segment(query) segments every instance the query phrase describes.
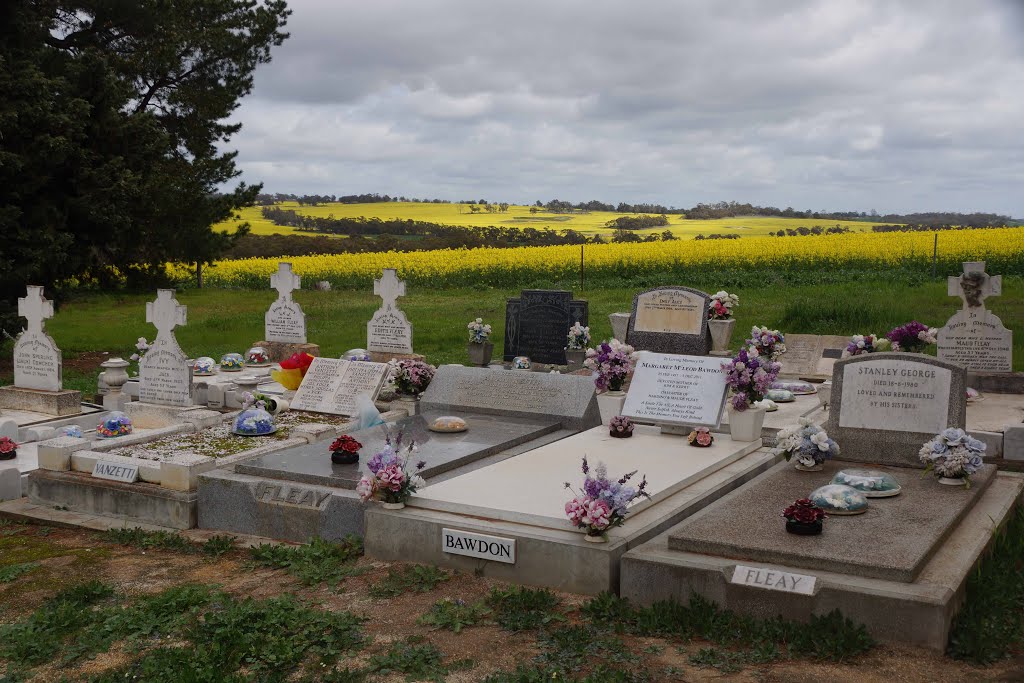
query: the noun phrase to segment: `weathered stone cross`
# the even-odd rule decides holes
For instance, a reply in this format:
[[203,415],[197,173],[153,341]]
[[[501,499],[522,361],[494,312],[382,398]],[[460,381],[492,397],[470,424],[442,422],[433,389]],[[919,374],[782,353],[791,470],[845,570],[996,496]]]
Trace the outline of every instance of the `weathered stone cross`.
[[384,269],[382,277],[374,280],[374,294],[379,296],[383,299],[384,308],[391,309],[396,307],[397,298],[406,294],[405,282],[401,281],[397,278],[397,273],[396,269]]
[[964,301],[964,309],[977,308],[984,308],[984,301],[988,296],[1001,296],[1001,275],[991,276],[985,272],[985,262],[964,262],[963,267],[963,274],[958,276],[951,276],[947,278],[947,292],[949,296],[958,296]]
[[279,262],[278,272],[271,276],[271,287],[277,290],[279,295],[278,300],[283,300],[287,301],[291,300],[291,292],[301,287],[301,278],[292,272],[292,264],[288,262]]
[[46,300],[43,295],[43,287],[28,285],[27,290],[27,296],[18,300],[18,314],[26,318],[28,322],[27,333],[32,334],[41,334],[43,330],[43,320],[53,317],[54,313],[52,301]]
[[187,308],[179,304],[175,298],[173,289],[158,289],[157,300],[146,303],[146,321],[154,325],[157,329],[157,339],[173,336],[173,329],[179,325],[185,325]]

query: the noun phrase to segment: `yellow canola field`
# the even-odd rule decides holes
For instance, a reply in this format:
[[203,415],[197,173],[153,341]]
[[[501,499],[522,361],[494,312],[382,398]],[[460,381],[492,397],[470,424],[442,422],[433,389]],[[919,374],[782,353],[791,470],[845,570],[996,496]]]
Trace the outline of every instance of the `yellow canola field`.
[[[592,280],[607,276],[625,277],[654,273],[684,273],[690,269],[756,271],[796,274],[825,269],[862,269],[882,274],[898,266],[930,272],[934,233],[905,233],[893,232],[783,237],[749,237],[744,239],[589,245],[584,247],[586,277]],[[466,249],[416,252],[386,252],[289,257],[294,269],[308,283],[325,280],[336,286],[364,287],[385,268],[397,268],[401,279],[436,286],[514,286],[536,280],[554,280],[579,277],[580,245],[502,249]],[[939,267],[958,272],[960,261],[987,260],[989,271],[1024,276],[1024,228],[943,231],[938,234]],[[280,259],[255,258],[220,262],[206,269],[206,282],[211,286],[265,288]],[[192,280],[191,268],[171,266],[171,274],[183,284]]]

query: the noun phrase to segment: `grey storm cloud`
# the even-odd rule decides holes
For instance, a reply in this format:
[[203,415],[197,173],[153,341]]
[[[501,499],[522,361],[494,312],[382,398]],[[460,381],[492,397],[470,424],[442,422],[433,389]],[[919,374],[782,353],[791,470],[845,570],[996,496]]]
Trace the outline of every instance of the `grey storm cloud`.
[[737,200],[799,209],[980,210],[1024,216],[1024,3],[1014,0],[932,1],[736,0],[726,3],[678,0],[499,2],[460,0],[341,2],[334,0],[292,0],[289,39],[257,73],[255,89],[236,112],[243,130],[231,140],[246,182],[263,182],[267,191],[343,194],[373,192],[420,197],[525,202],[550,199],[654,202],[683,207],[702,201]]

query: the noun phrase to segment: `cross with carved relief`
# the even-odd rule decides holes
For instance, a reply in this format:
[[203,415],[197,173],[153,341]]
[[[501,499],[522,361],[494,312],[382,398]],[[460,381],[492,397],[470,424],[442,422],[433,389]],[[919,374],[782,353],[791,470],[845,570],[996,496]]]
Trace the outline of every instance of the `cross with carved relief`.
[[384,308],[389,309],[396,307],[397,298],[406,294],[405,282],[398,280],[396,269],[384,269],[382,277],[374,280],[374,294],[379,296],[383,299]]
[[963,275],[947,277],[947,292],[949,296],[959,296],[963,301],[965,310],[972,308],[985,308],[984,300],[990,296],[1001,296],[1001,275],[991,276],[985,272],[985,262],[964,262],[963,267]]
[[279,262],[278,272],[271,276],[271,287],[277,290],[279,295],[278,300],[291,300],[291,292],[301,287],[301,278],[292,272],[292,264],[288,262]]
[[45,299],[43,295],[43,287],[28,285],[27,290],[27,296],[18,300],[18,315],[27,318],[28,324],[27,331],[31,334],[40,334],[43,330],[43,321],[54,316],[53,302]]
[[177,326],[186,324],[186,306],[180,305],[174,297],[175,289],[159,289],[156,301],[146,303],[146,321],[154,325],[157,330],[157,340],[173,334],[173,329]]

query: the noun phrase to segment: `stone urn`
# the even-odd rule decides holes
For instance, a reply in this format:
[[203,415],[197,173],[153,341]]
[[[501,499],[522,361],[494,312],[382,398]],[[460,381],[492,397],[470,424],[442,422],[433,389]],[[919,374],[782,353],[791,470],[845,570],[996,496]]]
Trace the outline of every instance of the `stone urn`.
[[597,394],[598,403],[602,424],[608,426],[612,418],[620,415],[626,396],[626,392],[621,390],[611,390]]
[[467,350],[471,364],[475,366],[485,367],[489,365],[492,357],[494,345],[490,342],[476,343],[470,341],[467,345]]
[[419,414],[420,405],[419,404],[419,396],[415,395],[399,394],[397,398],[398,407],[403,410],[405,410],[410,417]]
[[751,442],[760,439],[766,410],[763,405],[752,406],[742,411],[737,410],[729,405],[729,421],[730,433],[733,441],[742,442]]
[[122,387],[130,379],[127,370],[129,363],[118,356],[104,361],[101,365],[104,370],[99,376],[99,382],[107,387],[107,391],[103,396],[103,406],[109,410],[123,410],[129,398],[122,391]]
[[577,370],[583,368],[583,364],[586,358],[586,349],[574,349],[566,348],[565,353],[567,361],[567,365],[570,370]]
[[735,318],[727,319],[712,319],[708,320],[708,326],[712,341],[712,346],[711,353],[715,355],[727,355],[735,325]]

